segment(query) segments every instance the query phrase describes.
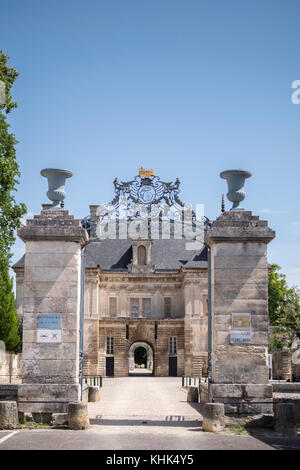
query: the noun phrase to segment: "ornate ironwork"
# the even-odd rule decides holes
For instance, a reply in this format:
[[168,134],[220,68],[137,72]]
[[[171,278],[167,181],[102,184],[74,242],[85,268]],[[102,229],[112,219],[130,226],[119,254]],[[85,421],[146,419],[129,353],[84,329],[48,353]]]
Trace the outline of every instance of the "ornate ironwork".
[[155,205],[162,206],[160,205],[165,204],[169,207],[178,207],[178,209],[185,206],[179,197],[180,188],[180,182],[178,177],[175,182],[164,182],[160,180],[160,177],[156,176],[145,177],[137,176],[134,179],[128,182],[121,181],[120,184],[117,178],[113,181],[115,196],[111,203],[111,204],[117,208],[119,203],[120,198],[124,197],[128,200],[127,207],[128,211],[133,206],[142,205],[150,208]]
[[[109,204],[102,206],[104,209],[93,225],[99,221],[107,218],[114,210],[119,218],[120,201],[125,204],[128,222],[136,218],[149,219],[152,217],[159,217],[160,220],[166,219],[173,220],[182,220],[184,211],[186,215],[189,211],[192,220],[192,227],[196,222],[196,215],[192,208],[186,212],[187,206],[182,202],[179,196],[180,190],[180,181],[177,177],[175,182],[162,182],[159,177],[154,175],[144,176],[140,174],[130,181],[119,181],[116,177],[113,182],[115,196]],[[92,220],[90,216],[86,216],[81,222],[84,228],[90,233],[92,226]],[[205,232],[210,226],[212,222],[204,215],[203,222]]]

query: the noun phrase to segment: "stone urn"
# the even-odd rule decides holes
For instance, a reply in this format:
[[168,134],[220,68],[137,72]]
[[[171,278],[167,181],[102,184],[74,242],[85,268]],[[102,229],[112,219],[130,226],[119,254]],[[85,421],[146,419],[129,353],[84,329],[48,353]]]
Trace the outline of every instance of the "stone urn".
[[231,210],[239,211],[245,209],[240,206],[240,204],[245,198],[246,194],[244,190],[245,179],[252,176],[249,171],[239,170],[227,170],[220,173],[220,177],[227,180],[228,188],[227,199],[233,203]]
[[50,209],[57,209],[59,205],[63,208],[63,201],[66,197],[65,188],[65,184],[66,178],[69,178],[73,176],[72,172],[68,170],[52,168],[48,168],[41,170],[41,175],[47,178],[48,182],[48,189],[47,196],[52,202]]

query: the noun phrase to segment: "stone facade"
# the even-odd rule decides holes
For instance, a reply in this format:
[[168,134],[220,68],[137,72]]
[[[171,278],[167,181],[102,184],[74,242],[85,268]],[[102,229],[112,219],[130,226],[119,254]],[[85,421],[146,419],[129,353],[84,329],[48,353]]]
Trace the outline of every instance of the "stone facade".
[[[145,342],[151,349],[153,376],[166,376],[170,375],[170,361],[175,361],[175,375],[190,374],[199,375],[207,373],[207,262],[205,258],[193,267],[186,266],[184,260],[174,268],[158,269],[157,262],[161,266],[164,250],[168,250],[168,240],[164,241],[166,248],[158,255],[159,246],[150,240],[129,240],[126,249],[133,252],[124,269],[107,269],[103,260],[98,262],[97,257],[111,248],[106,245],[90,237],[86,250],[84,314],[84,356],[83,367],[84,375],[107,375],[107,358],[114,362],[114,376],[125,376],[129,374],[130,348],[139,342]],[[28,221],[28,225],[19,231],[19,235],[26,241],[26,255],[14,267],[17,279],[17,302],[19,314],[24,317],[23,383],[78,383],[78,367],[73,358],[79,355],[78,339],[80,268],[80,242],[75,243],[70,240],[67,230],[73,230],[70,217],[66,211],[43,210],[40,216]],[[63,342],[56,348],[48,344],[41,346],[36,343],[37,314],[52,313],[61,313],[63,324],[62,330]],[[141,245],[145,247],[146,253],[145,264],[140,266],[137,253]],[[135,299],[139,307],[138,318],[132,317],[131,299]],[[180,241],[179,252],[175,246],[174,254],[179,258],[185,256],[184,243]],[[107,351],[107,339],[112,337],[113,351]],[[56,235],[58,228],[64,227],[62,240]],[[110,299],[114,299],[114,311],[110,311]],[[148,311],[143,312],[143,303],[146,299]],[[170,340],[177,344],[170,347]],[[164,306],[167,298],[168,309]],[[170,240],[174,245],[178,241]],[[189,256],[196,256],[192,251]],[[95,211],[92,205],[91,214]]]
[[[267,350],[268,342],[268,312],[267,283],[268,279],[267,244],[275,235],[265,222],[246,211],[225,212],[212,225],[206,235],[206,246],[193,250],[187,247],[185,239],[176,239],[173,226],[173,235],[169,239],[150,237],[98,239],[96,230],[98,207],[93,204],[90,208],[89,237],[80,222],[63,210],[44,210],[19,231],[19,235],[26,243],[26,255],[14,266],[17,280],[17,307],[24,320],[23,386],[20,397],[26,397],[33,386],[42,387],[41,394],[50,403],[53,396],[70,395],[73,401],[78,389],[80,272],[82,255],[85,263],[83,369],[84,375],[127,376],[132,368],[132,352],[137,345],[144,344],[155,376],[182,375],[207,375],[208,342],[208,245],[211,253],[212,327],[212,377],[211,398],[225,405],[226,412],[242,413],[270,410],[272,400],[268,380]],[[36,340],[37,315],[56,313],[62,316],[62,341],[60,345],[45,344],[41,346]],[[232,314],[246,312],[251,316],[251,344],[231,344]],[[143,190],[148,186],[151,190],[151,182],[141,179],[140,184]],[[177,184],[163,186],[173,193],[179,189]],[[116,191],[128,186],[115,183]],[[80,248],[85,244],[84,255]]]
[[[96,269],[86,269],[84,345],[84,374],[89,375],[106,375],[106,357],[114,357],[114,376],[127,376],[129,372],[129,350],[132,345],[138,342],[145,342],[150,346],[153,354],[153,375],[158,376],[169,376],[169,357],[177,357],[177,375],[188,374],[205,374],[207,367],[207,270],[182,270],[177,273],[153,273],[149,274],[133,273],[104,273]],[[140,311],[140,318],[132,318],[130,312],[130,302],[132,298],[141,300],[146,298],[150,300],[151,310],[148,318],[143,318]],[[165,297],[170,298],[171,306],[170,317],[165,319],[164,302]],[[112,337],[114,341],[114,349],[113,354],[108,354],[106,350],[106,342],[108,337]],[[116,308],[115,317],[111,317],[109,309],[110,298],[116,299]],[[176,338],[176,354],[171,353],[169,347],[169,337]]]
[[[246,211],[231,211],[223,214],[213,223],[205,238],[211,249],[212,324],[212,381],[211,392],[213,400],[224,403],[226,413],[251,414],[272,412],[272,387],[268,385],[269,378],[268,361],[268,280],[267,245],[274,237],[275,233],[267,226],[267,222],[263,221]],[[233,313],[239,314],[246,313],[250,318],[251,341],[247,344],[232,344],[230,335],[233,327]]]
[[[80,222],[63,210],[42,210],[41,214],[28,221],[18,232],[19,237],[26,243],[22,302],[18,298],[18,302],[22,307],[23,329],[23,348],[22,383],[19,388],[19,412],[58,412],[65,411],[67,402],[79,399],[80,390],[79,383],[79,320],[81,245],[87,241],[87,233],[81,226]],[[37,337],[38,317],[43,314],[53,315],[58,313],[61,317],[61,342],[50,344],[38,342]]]

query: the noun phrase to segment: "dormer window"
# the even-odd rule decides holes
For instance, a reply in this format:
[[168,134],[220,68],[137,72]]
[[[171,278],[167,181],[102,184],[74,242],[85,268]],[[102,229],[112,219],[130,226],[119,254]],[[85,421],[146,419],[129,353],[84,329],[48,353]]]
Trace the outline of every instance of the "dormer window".
[[132,240],[132,263],[129,264],[128,267],[129,272],[136,273],[150,273],[155,271],[155,267],[152,262],[152,239],[139,239],[137,240]]
[[146,249],[144,245],[140,245],[139,247],[138,245],[138,265],[145,266],[146,264]]

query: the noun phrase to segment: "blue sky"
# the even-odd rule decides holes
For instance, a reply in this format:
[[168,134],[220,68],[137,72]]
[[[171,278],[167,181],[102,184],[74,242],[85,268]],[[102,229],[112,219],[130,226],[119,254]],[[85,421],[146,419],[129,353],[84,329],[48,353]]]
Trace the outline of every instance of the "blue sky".
[[[278,236],[269,246],[269,260],[281,265],[291,285],[300,284],[300,213],[299,209],[300,147],[300,106],[292,103],[292,81],[300,79],[300,0],[147,0],[88,0],[84,2],[75,0],[15,0],[11,2],[0,1],[0,47],[11,57],[10,62],[21,73],[12,92],[19,105],[9,119],[18,140],[17,154],[22,174],[16,200],[26,202],[30,214],[40,212],[40,204],[46,202],[47,181],[38,174],[45,167],[59,167],[71,169],[75,176],[67,182],[66,207],[79,218],[88,214],[90,205],[112,200],[114,176],[127,181],[137,174],[138,167],[153,168],[163,180],[170,181],[179,176],[182,183],[181,198],[187,203],[204,203],[206,215],[213,220],[220,214],[221,193],[226,193],[226,182],[219,178],[220,171],[231,168],[249,169],[253,175],[246,183],[247,197],[244,206],[268,221]],[[24,251],[24,244],[19,240],[14,247],[15,261]]]

